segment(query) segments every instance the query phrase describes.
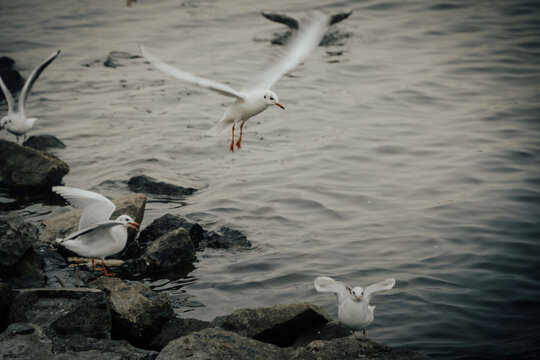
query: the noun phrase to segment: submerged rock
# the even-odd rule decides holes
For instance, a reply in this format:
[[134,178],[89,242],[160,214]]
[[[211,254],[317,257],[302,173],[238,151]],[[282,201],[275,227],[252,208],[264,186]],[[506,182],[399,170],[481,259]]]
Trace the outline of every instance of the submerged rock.
[[39,289],[32,289],[18,290],[10,308],[9,319],[11,323],[26,322],[53,329],[56,333],[69,335],[76,334],[96,338],[110,338],[111,317],[105,293],[99,290],[86,288],[43,288]]
[[226,249],[234,247],[250,247],[252,243],[248,241],[246,236],[237,230],[231,229],[227,227],[222,226],[218,232],[210,231],[206,233],[207,246],[211,248],[224,248]]
[[0,215],[0,266],[5,267],[15,265],[31,247],[33,243],[37,241],[39,232],[38,228],[23,217],[16,214],[9,214],[5,215]]
[[119,51],[113,51],[109,53],[109,54],[103,65],[106,67],[115,68],[121,66],[125,66],[129,64],[129,60],[134,59],[142,57],[138,55],[133,55],[127,52]]
[[0,139],[0,170],[0,185],[13,188],[38,188],[49,187],[60,184],[61,180],[69,171],[69,166],[55,156],[46,152],[19,145],[13,142]]
[[138,175],[130,178],[128,182],[128,187],[131,191],[138,192],[148,193],[160,195],[175,196],[184,196],[193,194],[197,189],[189,187],[184,187],[177,185],[170,184],[163,182],[157,180],[151,177],[144,175]]
[[67,146],[56,137],[52,135],[33,135],[28,138],[23,144],[23,146],[30,147],[37,150],[45,150],[51,148],[64,148]]
[[119,339],[126,340],[135,346],[144,348],[148,348],[152,338],[159,333],[163,325],[175,316],[170,303],[167,293],[157,293],[137,282],[133,286],[129,286],[121,280],[117,278],[101,277],[87,285],[90,287],[97,288],[106,292],[112,316],[112,324],[111,335],[113,339]]

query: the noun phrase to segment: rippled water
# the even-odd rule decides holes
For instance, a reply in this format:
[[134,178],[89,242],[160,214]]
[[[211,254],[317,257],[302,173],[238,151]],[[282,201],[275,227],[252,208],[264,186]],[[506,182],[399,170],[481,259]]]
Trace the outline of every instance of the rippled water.
[[[533,1],[337,1],[272,1],[273,9],[300,16],[316,5],[333,12],[354,9],[353,15],[338,27],[354,34],[340,45],[317,49],[310,59],[273,87],[288,110],[269,109],[248,123],[241,152],[228,153],[229,132],[216,139],[202,136],[219,118],[230,100],[177,82],[137,58],[123,61],[123,67],[111,68],[102,66],[110,51],[123,51],[136,55],[139,40],[155,55],[184,69],[241,88],[267,64],[280,49],[264,40],[285,28],[260,17],[261,1],[139,1],[129,9],[123,1],[0,1],[0,54],[13,57],[24,76],[54,49],[62,49],[61,55],[43,74],[30,97],[28,113],[39,117],[32,134],[56,134],[68,147],[55,153],[71,166],[65,185],[97,190],[113,198],[127,192],[124,181],[139,173],[174,182],[197,184],[205,188],[186,199],[170,201],[150,196],[143,226],[167,212],[183,215],[212,227],[228,225],[244,232],[255,246],[248,250],[208,250],[199,254],[195,269],[186,279],[153,281],[157,290],[169,290],[178,313],[207,320],[238,308],[304,301],[320,304],[336,316],[333,296],[315,293],[312,282],[317,275],[330,275],[358,286],[395,276],[396,288],[386,296],[375,296],[376,318],[367,335],[383,344],[419,350],[438,358],[534,358],[540,350],[540,274],[538,242],[540,238],[540,37],[540,3]],[[44,203],[17,199],[18,212],[38,222],[63,210]],[[5,192],[0,202],[15,201]],[[15,139],[2,131],[0,138]]]

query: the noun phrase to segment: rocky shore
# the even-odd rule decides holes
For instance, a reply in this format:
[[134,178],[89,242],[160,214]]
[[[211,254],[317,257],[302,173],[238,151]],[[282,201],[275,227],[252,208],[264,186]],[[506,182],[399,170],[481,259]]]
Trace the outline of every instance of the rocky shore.
[[[92,271],[89,259],[82,259],[55,243],[55,239],[73,232],[77,226],[81,210],[70,210],[38,224],[31,223],[21,216],[7,212],[0,215],[0,358],[35,359],[89,359],[110,357],[116,359],[356,359],[428,359],[425,355],[405,350],[388,348],[365,338],[355,337],[320,307],[307,303],[296,303],[249,309],[240,309],[209,322],[176,316],[166,292],[155,292],[136,279],[161,275],[176,269],[191,271],[199,253],[207,248],[225,249],[252,246],[244,234],[234,229],[222,227],[217,231],[206,230],[202,225],[173,214],[165,214],[144,228],[139,234],[131,233],[124,251],[106,260],[107,268],[118,276],[105,278],[100,270]],[[2,186],[12,189],[43,189],[58,184],[69,168],[59,159],[43,151],[0,140],[0,150],[23,156],[20,161],[1,164],[0,171]],[[143,218],[147,194],[174,196],[186,196],[198,190],[165,183],[143,175],[130,178],[126,185],[133,192],[113,200],[117,214],[127,214],[140,223]],[[32,161],[42,164],[50,160],[50,165],[34,166]],[[34,175],[41,179],[30,182]]]

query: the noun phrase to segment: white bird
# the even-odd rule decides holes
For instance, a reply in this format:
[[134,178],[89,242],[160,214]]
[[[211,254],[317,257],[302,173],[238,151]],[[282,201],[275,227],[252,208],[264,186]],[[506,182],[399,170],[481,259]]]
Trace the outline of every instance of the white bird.
[[2,90],[6,99],[8,107],[8,114],[1,119],[0,124],[0,130],[6,128],[11,133],[15,135],[18,143],[19,136],[23,136],[23,143],[27,132],[32,128],[37,118],[27,118],[25,111],[25,105],[33,85],[43,71],[59,54],[60,50],[54,52],[37,67],[32,72],[25,83],[18,100],[18,112],[16,109],[14,99],[0,76],[0,87]]
[[363,336],[367,335],[365,329],[374,319],[374,312],[375,306],[371,306],[369,303],[373,294],[377,292],[392,289],[395,284],[395,279],[391,278],[385,280],[368,286],[365,289],[361,287],[356,287],[352,288],[345,283],[336,281],[329,277],[317,277],[314,282],[315,287],[318,292],[330,292],[335,293],[338,301],[338,320],[345,326],[355,331],[363,330]]
[[79,223],[78,230],[63,239],[57,239],[56,241],[65,247],[81,256],[92,258],[92,267],[95,272],[94,258],[100,258],[102,262],[102,268],[106,276],[115,275],[107,272],[104,262],[105,257],[119,252],[125,247],[128,235],[128,226],[138,231],[139,224],[127,215],[122,215],[113,220],[108,220],[115,209],[115,205],[109,200],[103,196],[97,193],[72,187],[56,186],[51,189],[60,195],[65,199],[73,206],[83,210]]
[[218,123],[208,131],[207,135],[214,136],[218,134],[232,123],[232,139],[229,151],[234,152],[235,139],[234,135],[235,125],[240,122],[240,134],[236,144],[237,148],[241,148],[242,132],[245,121],[263,111],[270,105],[275,105],[284,109],[283,105],[279,103],[278,97],[273,91],[269,90],[277,80],[304,60],[314,48],[316,48],[329,26],[330,16],[318,12],[302,27],[281,57],[274,65],[269,67],[256,82],[241,91],[237,91],[227,85],[203,78],[178,69],[165,63],[150,53],[139,43],[139,47],[142,54],[151,64],[160,70],[180,80],[236,99],[236,101],[227,108]]

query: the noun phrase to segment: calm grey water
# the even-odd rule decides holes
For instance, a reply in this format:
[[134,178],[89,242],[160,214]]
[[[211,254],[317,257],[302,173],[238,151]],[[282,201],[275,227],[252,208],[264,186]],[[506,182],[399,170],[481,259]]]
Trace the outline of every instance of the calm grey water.
[[[376,319],[367,332],[372,339],[387,345],[418,350],[439,358],[532,358],[540,356],[540,269],[539,260],[540,220],[540,3],[536,1],[273,1],[270,9],[258,1],[139,1],[128,9],[124,1],[0,0],[0,54],[14,58],[23,76],[56,48],[63,52],[43,74],[30,97],[28,114],[39,117],[32,134],[56,134],[68,147],[54,152],[72,167],[64,184],[99,191],[113,198],[128,192],[124,182],[133,175],[146,174],[169,182],[196,184],[204,188],[181,202],[150,196],[143,226],[167,212],[186,216],[211,228],[227,225],[242,230],[254,244],[252,250],[205,250],[188,278],[148,280],[156,290],[168,290],[179,314],[207,320],[238,308],[304,301],[320,304],[336,316],[334,297],[313,291],[313,278],[325,274],[356,285],[364,285],[389,277],[397,278],[394,291],[375,297]],[[284,28],[260,17],[261,10],[279,10],[300,16],[316,5],[332,12],[353,9],[355,13],[338,27],[354,34],[341,45],[317,49],[304,64],[279,81],[274,88],[287,111],[271,108],[248,122],[241,152],[228,153],[229,131],[214,139],[202,136],[220,117],[230,100],[184,85],[135,58],[114,69],[102,66],[110,51],[123,51],[136,55],[139,41],[159,57],[186,70],[241,88],[260,72],[280,48],[265,41]],[[37,222],[63,211],[60,207],[30,201],[16,211]],[[6,193],[0,199],[4,203],[16,202]],[[0,138],[14,140],[14,136],[2,131]]]

